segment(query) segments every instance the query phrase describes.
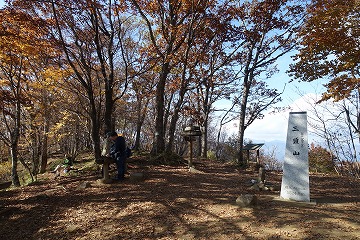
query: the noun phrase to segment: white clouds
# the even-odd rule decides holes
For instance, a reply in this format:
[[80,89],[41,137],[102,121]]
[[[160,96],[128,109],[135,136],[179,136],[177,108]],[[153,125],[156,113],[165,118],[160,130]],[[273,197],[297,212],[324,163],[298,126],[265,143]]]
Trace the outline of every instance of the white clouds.
[[[266,113],[264,118],[260,120],[257,120],[246,129],[245,134],[245,138],[258,141],[266,142],[278,140],[282,141],[286,141],[287,130],[288,124],[288,117],[290,112],[306,111],[309,115],[314,107],[315,103],[319,98],[320,96],[311,93],[299,98],[294,101],[290,106],[290,110],[274,114]],[[238,132],[238,121],[235,121],[228,124],[227,127],[231,132]]]

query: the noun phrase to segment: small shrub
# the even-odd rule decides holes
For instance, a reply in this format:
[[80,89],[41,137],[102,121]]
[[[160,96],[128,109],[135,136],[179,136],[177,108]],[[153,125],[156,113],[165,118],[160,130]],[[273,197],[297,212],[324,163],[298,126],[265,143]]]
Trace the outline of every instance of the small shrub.
[[334,172],[334,163],[332,158],[332,154],[326,149],[320,146],[316,146],[313,144],[310,145],[309,154],[309,168],[311,172],[328,173]]
[[2,161],[4,162],[0,162],[0,180],[1,182],[5,181],[9,181],[11,178],[11,162],[9,161]]
[[207,153],[207,157],[210,161],[211,160],[215,161],[217,159],[216,156],[215,152],[214,151],[210,151],[210,149]]

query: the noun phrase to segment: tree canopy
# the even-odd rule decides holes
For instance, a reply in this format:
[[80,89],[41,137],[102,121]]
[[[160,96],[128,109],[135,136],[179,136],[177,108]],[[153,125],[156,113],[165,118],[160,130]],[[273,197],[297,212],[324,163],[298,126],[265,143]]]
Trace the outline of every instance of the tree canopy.
[[[49,153],[59,151],[74,155],[83,150],[92,150],[96,159],[101,155],[100,146],[106,131],[117,130],[138,150],[148,151],[156,155],[174,152],[182,156],[186,153],[187,145],[182,133],[185,126],[194,125],[201,127],[202,133],[196,152],[206,158],[209,149],[216,149],[222,128],[215,126],[215,101],[226,99],[232,101],[232,106],[224,110],[220,124],[232,119],[239,119],[238,148],[241,153],[246,128],[256,120],[263,117],[263,112],[281,100],[279,89],[274,89],[266,83],[277,71],[277,60],[298,46],[298,53],[290,71],[295,78],[308,81],[326,77],[331,78],[324,99],[332,97],[338,99],[345,98],[358,87],[359,31],[359,6],[358,1],[312,1],[308,6],[293,0],[229,1],[174,0],[160,1],[136,0],[52,0],[48,1],[28,0],[11,0],[0,12],[0,108],[1,114],[0,135],[2,143],[8,146],[13,165],[13,174],[16,175],[16,162],[31,159],[32,174],[45,171]],[[240,162],[243,155],[238,153]]]
[[305,21],[299,33],[301,41],[298,49],[299,53],[294,56],[296,63],[291,65],[290,72],[294,78],[304,81],[313,81],[322,78],[329,79],[329,83],[326,84],[327,92],[323,94],[323,101],[331,98],[338,100],[349,97],[354,90],[359,92],[360,60],[360,2],[356,0],[345,1],[337,0],[314,0],[308,7]]

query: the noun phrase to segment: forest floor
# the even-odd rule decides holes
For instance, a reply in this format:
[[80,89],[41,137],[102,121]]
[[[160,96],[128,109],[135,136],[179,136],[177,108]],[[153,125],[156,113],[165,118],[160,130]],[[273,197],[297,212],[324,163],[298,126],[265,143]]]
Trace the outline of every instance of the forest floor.
[[[124,181],[105,184],[98,180],[102,177],[91,157],[83,157],[73,165],[79,170],[67,175],[54,179],[54,174],[49,172],[38,176],[38,182],[25,186],[0,190],[0,239],[15,240],[34,239],[38,240],[63,239],[178,239],[325,239],[360,239],[360,180],[356,179],[330,175],[311,174],[310,179],[311,203],[303,203],[279,200],[280,191],[259,191],[250,188],[252,179],[257,179],[256,171],[238,169],[233,165],[207,161],[196,161],[195,165],[199,172],[191,172],[186,165],[173,166],[149,164],[146,160],[133,157],[129,163],[128,173],[143,173],[146,178],[140,181],[133,181],[129,176]],[[254,194],[258,200],[257,205],[253,207],[243,208],[236,204],[236,199],[243,194]],[[267,172],[266,181],[274,186],[281,186],[281,174],[277,172]]]

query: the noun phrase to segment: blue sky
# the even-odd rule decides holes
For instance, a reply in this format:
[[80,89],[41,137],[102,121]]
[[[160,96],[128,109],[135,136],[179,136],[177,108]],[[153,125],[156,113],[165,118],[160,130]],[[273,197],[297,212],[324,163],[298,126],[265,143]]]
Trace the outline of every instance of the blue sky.
[[[286,87],[282,96],[283,100],[281,103],[277,104],[277,106],[290,106],[292,112],[301,111],[307,111],[309,116],[311,108],[315,105],[315,101],[319,100],[320,96],[326,89],[323,87],[324,81],[306,82],[302,82],[294,81],[289,84],[290,77],[285,73],[289,65],[292,61],[290,56],[286,56],[278,61],[280,72],[268,81],[269,87],[272,88],[277,88],[280,92],[286,83]],[[256,139],[265,141],[274,140],[286,140],[287,126],[288,118],[290,110],[285,112],[276,114],[266,114],[264,119],[255,121],[252,126],[249,127],[245,133],[245,138]],[[310,133],[309,141],[314,140]]]
[[[315,100],[319,100],[320,95],[326,90],[322,85],[326,82],[322,80],[309,83],[310,82],[302,82],[294,81],[290,83],[289,82],[291,78],[287,75],[286,71],[288,70],[289,65],[292,61],[291,57],[292,53],[281,58],[277,61],[279,72],[270,79],[266,80],[268,84],[269,88],[276,88],[280,92],[285,88],[284,92],[281,97],[282,97],[283,101],[277,104],[278,107],[285,106],[290,106],[293,112],[300,111],[307,111],[309,116],[311,108],[315,105]],[[265,117],[260,120],[255,120],[253,124],[248,127],[245,132],[245,138],[253,140],[253,141],[266,143],[272,141],[286,141],[288,119],[289,111],[273,114],[268,113],[270,112],[265,112]],[[227,128],[229,132],[238,132],[238,121],[233,122],[228,124]],[[309,142],[317,140],[310,134],[309,134]]]

